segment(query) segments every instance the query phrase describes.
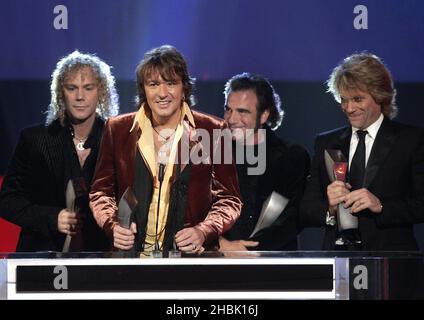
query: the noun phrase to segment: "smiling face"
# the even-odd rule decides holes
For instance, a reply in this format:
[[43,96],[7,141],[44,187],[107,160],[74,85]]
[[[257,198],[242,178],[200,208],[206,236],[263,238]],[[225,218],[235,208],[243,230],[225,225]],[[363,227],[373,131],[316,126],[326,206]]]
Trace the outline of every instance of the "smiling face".
[[83,67],[70,72],[65,78],[63,86],[63,92],[65,103],[66,112],[71,122],[78,124],[94,118],[99,98],[98,82],[94,73],[90,67]]
[[224,118],[228,125],[232,133],[234,140],[240,140],[252,133],[262,126],[267,121],[269,114],[268,109],[258,118],[257,106],[258,102],[257,96],[253,90],[243,90],[243,91],[230,92],[225,108]]
[[152,72],[150,76],[146,77],[144,84],[144,89],[147,103],[151,110],[153,119],[156,124],[163,125],[168,124],[173,125],[179,121],[182,103],[184,95],[181,78],[176,75],[171,79],[164,79],[159,72]]
[[362,130],[367,128],[376,121],[377,121],[381,113],[381,106],[377,104],[372,96],[368,93],[361,90],[358,89],[354,90],[348,90],[341,93],[341,107],[343,111],[346,115],[351,125],[354,127]]

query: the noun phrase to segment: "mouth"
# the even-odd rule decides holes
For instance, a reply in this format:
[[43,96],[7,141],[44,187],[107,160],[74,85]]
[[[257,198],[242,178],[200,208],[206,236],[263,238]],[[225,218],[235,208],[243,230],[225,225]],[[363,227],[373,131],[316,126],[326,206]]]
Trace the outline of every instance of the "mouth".
[[348,118],[350,119],[354,119],[352,120],[360,118],[362,115],[363,114],[348,114]]
[[88,107],[84,106],[74,106],[74,109],[79,110],[84,110]]
[[165,100],[161,101],[156,101],[156,104],[160,105],[159,106],[159,107],[164,108],[168,106],[172,101],[168,100]]

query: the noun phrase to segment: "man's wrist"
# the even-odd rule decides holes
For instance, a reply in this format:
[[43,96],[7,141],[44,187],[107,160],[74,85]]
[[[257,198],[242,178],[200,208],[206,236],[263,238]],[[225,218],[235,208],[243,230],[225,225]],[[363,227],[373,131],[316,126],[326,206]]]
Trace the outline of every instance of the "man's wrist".
[[227,242],[229,241],[222,236],[219,236],[218,241],[218,242],[220,246],[226,243]]
[[330,206],[328,207],[328,211],[327,211],[330,215],[335,216],[337,211],[337,207],[339,206],[336,205],[334,206]]

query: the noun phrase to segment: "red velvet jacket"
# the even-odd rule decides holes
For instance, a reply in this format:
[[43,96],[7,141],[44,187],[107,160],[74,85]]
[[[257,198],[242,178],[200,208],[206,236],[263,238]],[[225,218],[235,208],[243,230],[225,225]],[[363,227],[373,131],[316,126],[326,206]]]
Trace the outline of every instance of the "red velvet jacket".
[[[138,152],[137,143],[142,132],[138,126],[130,132],[136,113],[131,113],[108,119],[106,123],[103,133],[99,156],[94,176],[90,197],[90,205],[97,223],[109,235],[117,221],[117,203],[126,189],[134,185],[136,152]],[[208,243],[229,229],[239,216],[242,205],[240,197],[236,170],[234,164],[191,164],[191,172],[189,176],[187,198],[184,216],[184,225],[197,226],[204,234]],[[183,133],[189,136],[190,151],[196,146],[202,147],[202,142],[197,141],[195,133],[197,128],[206,129],[212,138],[212,129],[225,129],[223,120],[194,111],[192,112],[196,128],[186,125]],[[209,150],[211,157],[216,150],[216,143],[210,143]],[[231,152],[231,143],[224,152]],[[180,171],[184,171],[186,166],[182,165]]]

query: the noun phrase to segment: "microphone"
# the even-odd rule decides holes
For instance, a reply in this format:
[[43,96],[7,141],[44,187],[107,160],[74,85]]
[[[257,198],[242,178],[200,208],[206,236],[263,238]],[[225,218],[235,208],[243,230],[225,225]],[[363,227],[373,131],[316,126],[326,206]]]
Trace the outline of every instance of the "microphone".
[[162,184],[164,179],[166,163],[166,154],[163,150],[159,150],[158,154],[158,158],[159,168],[158,172],[159,190],[158,197],[157,212],[156,217],[155,234],[155,238],[154,249],[152,252],[152,256],[155,257],[162,257],[162,253],[160,250],[159,241],[158,226],[160,211],[160,206],[161,192]]
[[162,181],[163,182],[165,170],[165,164],[161,163],[159,163],[159,168],[158,179],[161,185]]
[[161,148],[158,153],[158,160],[159,166],[158,179],[160,183],[162,183],[164,178],[165,171],[165,167],[168,161],[166,153],[166,151]]

